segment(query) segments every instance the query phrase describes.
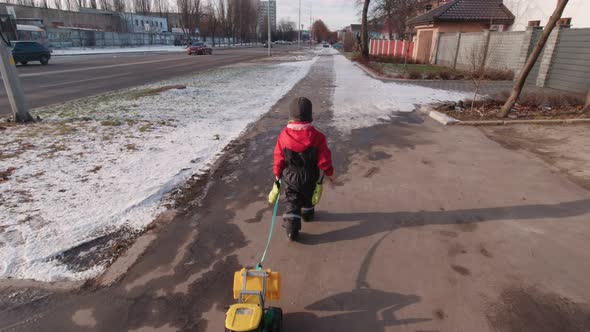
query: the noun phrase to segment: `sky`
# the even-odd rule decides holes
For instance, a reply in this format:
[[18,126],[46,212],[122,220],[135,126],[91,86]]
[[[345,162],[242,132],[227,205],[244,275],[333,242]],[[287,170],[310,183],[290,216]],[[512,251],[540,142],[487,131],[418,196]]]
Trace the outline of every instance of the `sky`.
[[[310,17],[310,7],[313,19],[321,19],[327,24],[328,28],[334,31],[342,28],[351,24],[360,22],[359,14],[359,9],[355,4],[356,0],[301,0],[301,20],[306,30],[309,25]],[[557,0],[504,0],[504,2],[513,12],[518,17],[512,30],[524,30],[528,21],[531,20],[541,19],[542,26],[546,23],[555,7]],[[590,0],[570,0],[562,17],[572,17],[572,23],[574,28],[590,27]],[[279,20],[282,18],[286,18],[297,23],[298,17],[299,0],[277,0],[277,12]]]

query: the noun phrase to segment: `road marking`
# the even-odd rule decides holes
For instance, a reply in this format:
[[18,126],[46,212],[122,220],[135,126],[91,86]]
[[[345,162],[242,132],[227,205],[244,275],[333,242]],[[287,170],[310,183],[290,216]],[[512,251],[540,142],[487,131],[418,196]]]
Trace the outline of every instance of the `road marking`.
[[19,75],[19,77],[32,77],[45,76],[55,74],[59,74],[66,73],[87,71],[92,70],[112,68],[136,65],[155,63],[172,61],[176,60],[187,59],[187,55],[183,57],[169,58],[165,59],[145,61],[140,62],[120,64],[99,66],[93,67],[73,69],[66,70],[50,71],[38,73],[34,73],[26,74]]
[[115,77],[122,76],[130,74],[130,72],[126,72],[126,73],[119,74],[106,76],[99,77],[88,79],[79,80],[66,82],[61,83],[51,84],[39,86],[41,88],[60,86],[72,84],[85,82],[98,80]]

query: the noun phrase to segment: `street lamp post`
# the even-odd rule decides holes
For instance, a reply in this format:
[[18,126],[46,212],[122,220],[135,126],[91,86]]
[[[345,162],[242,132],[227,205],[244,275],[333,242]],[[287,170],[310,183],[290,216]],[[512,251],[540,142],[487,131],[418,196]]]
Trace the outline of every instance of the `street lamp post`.
[[301,0],[299,0],[299,11],[298,34],[298,47],[301,48]]
[[270,4],[271,0],[268,0],[267,13],[268,11],[267,19],[268,41],[267,39],[268,55],[269,57],[272,56],[271,51],[271,24],[270,19],[271,21],[270,7],[271,9]]

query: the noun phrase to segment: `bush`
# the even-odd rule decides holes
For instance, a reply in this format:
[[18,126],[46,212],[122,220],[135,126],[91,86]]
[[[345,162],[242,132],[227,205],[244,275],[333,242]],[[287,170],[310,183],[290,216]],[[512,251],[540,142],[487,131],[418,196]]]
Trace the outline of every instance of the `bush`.
[[[583,96],[575,94],[563,92],[534,92],[524,91],[520,96],[518,100],[518,104],[525,107],[531,107],[535,108],[546,107],[575,107],[584,105],[584,101]],[[492,97],[481,102],[485,105],[503,105],[510,95],[510,91],[503,91],[490,96]]]
[[424,78],[427,79],[431,80],[435,80],[440,78],[439,74],[430,72],[426,73],[425,72]]
[[422,74],[418,72],[414,71],[409,71],[411,72],[407,72],[406,77],[409,79],[422,79]]
[[485,80],[512,80],[514,77],[514,72],[511,70],[489,70],[489,69],[485,71],[483,76]]
[[454,74],[450,71],[442,71],[438,73],[438,76],[443,80],[449,80],[454,77]]
[[376,56],[372,55],[374,56],[370,56],[371,61],[373,61],[383,63],[404,64],[416,64],[417,62],[410,58],[405,59],[402,57],[394,57],[380,56]]

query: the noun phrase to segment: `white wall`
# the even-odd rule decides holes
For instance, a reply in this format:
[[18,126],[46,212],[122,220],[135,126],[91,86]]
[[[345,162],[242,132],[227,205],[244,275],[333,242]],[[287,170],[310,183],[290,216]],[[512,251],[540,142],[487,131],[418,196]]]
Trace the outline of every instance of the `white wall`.
[[[526,29],[528,21],[535,20],[541,20],[541,25],[544,26],[553,12],[557,2],[556,0],[504,0],[504,4],[512,11],[516,18],[513,30],[521,31]],[[572,28],[577,28],[590,27],[590,0],[570,0],[564,12],[563,17],[572,17]]]

